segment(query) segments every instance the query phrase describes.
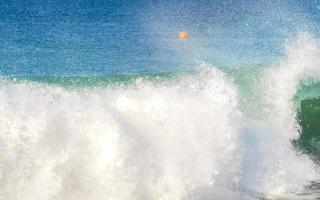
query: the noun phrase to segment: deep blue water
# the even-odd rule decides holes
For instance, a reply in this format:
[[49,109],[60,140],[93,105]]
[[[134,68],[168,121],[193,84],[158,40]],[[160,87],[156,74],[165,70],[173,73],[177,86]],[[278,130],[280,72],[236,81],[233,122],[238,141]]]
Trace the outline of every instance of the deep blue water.
[[[320,18],[320,1],[314,0],[310,1],[288,0],[284,1],[240,0],[202,0],[198,1],[192,0],[181,1],[173,0],[152,0],[146,1],[138,0],[74,1],[66,0],[62,1],[42,0],[12,0],[8,1],[0,0],[0,74],[5,76],[38,75],[133,74],[186,70],[195,68],[199,62],[204,61],[222,67],[250,65],[263,65],[274,61],[283,54],[283,44],[285,40],[303,31],[317,35]],[[179,31],[190,31],[190,40],[181,42],[177,37]]]

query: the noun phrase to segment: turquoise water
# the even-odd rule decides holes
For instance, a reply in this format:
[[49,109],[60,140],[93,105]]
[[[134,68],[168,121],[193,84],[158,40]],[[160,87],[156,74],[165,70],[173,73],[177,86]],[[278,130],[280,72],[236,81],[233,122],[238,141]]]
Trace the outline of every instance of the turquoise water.
[[[319,129],[320,111],[320,45],[319,40],[320,2],[316,0],[308,1],[225,1],[215,0],[155,1],[129,0],[85,1],[18,0],[0,2],[0,199],[151,199],[319,199],[320,167]],[[180,31],[189,31],[190,38],[182,41],[177,37]]]

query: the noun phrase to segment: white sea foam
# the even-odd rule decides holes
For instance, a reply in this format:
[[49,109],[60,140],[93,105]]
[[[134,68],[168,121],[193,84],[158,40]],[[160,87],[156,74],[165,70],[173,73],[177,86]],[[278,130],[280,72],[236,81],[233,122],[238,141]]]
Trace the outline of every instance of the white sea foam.
[[242,186],[250,190],[258,191],[266,194],[273,195],[293,192],[301,190],[305,184],[312,181],[319,180],[319,176],[317,168],[306,156],[300,155],[294,151],[291,143],[292,139],[297,139],[299,135],[299,128],[296,117],[296,112],[293,100],[301,81],[310,78],[320,76],[320,49],[318,41],[310,35],[306,33],[301,33],[295,41],[288,41],[285,47],[286,57],[276,64],[264,70],[254,91],[258,92],[261,100],[259,113],[262,115],[257,125],[247,124],[248,129],[244,133],[244,149],[246,149],[244,155],[244,163],[247,165],[244,167],[245,177]]
[[27,199],[180,199],[201,187],[208,187],[215,184],[231,187],[236,183],[237,163],[236,151],[238,143],[237,132],[240,121],[236,93],[231,82],[218,70],[206,68],[196,75],[162,83],[154,83],[139,81],[133,86],[122,88],[93,89],[88,91],[72,92],[57,88],[34,84],[1,84],[0,90],[1,102],[1,118],[0,122],[1,136],[1,197],[5,199],[16,199],[20,196]]
[[228,76],[214,67],[202,66],[198,74],[186,75],[171,80],[159,81],[138,80],[130,86],[115,86],[103,88],[72,91],[36,83],[20,83],[4,81],[0,83],[0,199],[143,199],[255,199],[257,195],[270,196],[301,191],[310,181],[316,181],[320,178],[315,166],[306,156],[298,155],[292,147],[290,142],[298,133],[292,99],[298,87],[298,82],[318,72],[319,66],[319,50],[316,40],[307,35],[302,35],[295,44],[287,46],[287,58],[277,65],[267,69],[257,86],[260,90],[265,120],[253,123],[254,119],[248,120],[240,109],[237,87]]
[[[299,135],[296,129],[296,114],[292,100],[298,89],[299,83],[303,80],[320,76],[320,46],[319,41],[314,38],[310,35],[306,33],[301,33],[295,41],[288,41],[285,46],[286,58],[279,63],[267,69],[264,75],[264,80],[263,87],[264,92],[263,96],[264,102],[268,109],[265,110],[269,120],[273,122],[275,127],[279,128],[283,128],[282,133],[291,138],[295,138]],[[291,131],[288,134],[288,127]]]

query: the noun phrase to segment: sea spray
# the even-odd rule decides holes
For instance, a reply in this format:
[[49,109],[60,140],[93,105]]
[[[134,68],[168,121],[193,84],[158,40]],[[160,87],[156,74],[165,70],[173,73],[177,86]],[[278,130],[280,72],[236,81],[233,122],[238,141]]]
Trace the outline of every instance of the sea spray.
[[265,109],[269,121],[273,123],[275,127],[284,129],[281,132],[287,137],[291,138],[296,138],[298,135],[296,119],[296,111],[293,102],[294,97],[302,81],[307,79],[320,77],[320,50],[319,41],[314,38],[309,34],[305,33],[301,33],[295,41],[288,41],[285,46],[286,58],[282,60],[277,64],[266,69],[264,74],[263,83],[263,92],[264,90],[263,98],[267,109]]
[[179,199],[196,192],[200,188],[209,188],[214,189],[215,185],[232,190],[237,186],[238,169],[237,164],[239,157],[237,153],[238,144],[237,133],[241,124],[241,115],[237,107],[237,93],[231,81],[219,70],[207,67],[195,75],[181,77],[175,80],[158,83],[140,80],[131,86],[79,91],[69,91],[59,88],[30,83],[29,84],[5,83],[0,85],[1,107],[1,118],[0,122],[1,132],[1,198],[8,199],[85,199]]
[[292,139],[298,138],[299,134],[299,127],[296,116],[296,108],[294,104],[293,99],[302,81],[310,78],[319,77],[320,73],[320,50],[318,41],[307,33],[303,33],[298,36],[297,40],[288,42],[285,47],[286,57],[279,62],[270,67],[263,69],[260,74],[260,78],[256,83],[255,92],[260,91],[258,94],[260,102],[256,102],[259,106],[260,117],[258,122],[254,119],[250,119],[251,122],[247,125],[248,129],[244,131],[244,148],[246,151],[244,158],[245,168],[243,171],[249,173],[245,173],[243,185],[247,188],[264,193],[274,195],[274,194],[293,193],[301,191],[305,185],[312,181],[319,180],[319,176],[317,168],[306,155],[300,155],[292,146]]
[[253,199],[303,193],[305,186],[319,180],[318,167],[305,155],[301,155],[291,146],[291,140],[300,136],[293,99],[301,81],[317,75],[319,70],[319,49],[317,40],[306,34],[302,34],[296,41],[287,45],[287,56],[277,64],[261,70],[253,80],[251,91],[258,101],[250,101],[256,109],[256,116],[244,109],[251,107],[240,105],[247,102],[239,99],[244,90],[237,83],[236,78],[212,66],[203,63],[197,73],[186,74],[166,79],[151,80],[138,79],[129,84],[72,90],[47,84],[33,82],[1,81],[0,86],[0,199],[163,199]]

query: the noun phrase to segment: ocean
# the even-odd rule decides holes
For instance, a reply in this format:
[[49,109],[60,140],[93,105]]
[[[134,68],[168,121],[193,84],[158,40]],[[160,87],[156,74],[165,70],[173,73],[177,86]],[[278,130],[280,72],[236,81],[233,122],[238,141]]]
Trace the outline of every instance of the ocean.
[[[146,199],[165,200],[239,200],[320,199],[320,0],[314,0],[197,0],[78,0],[0,0],[0,199],[13,200],[109,200]],[[178,38],[181,31],[189,32],[189,37],[185,39]]]

